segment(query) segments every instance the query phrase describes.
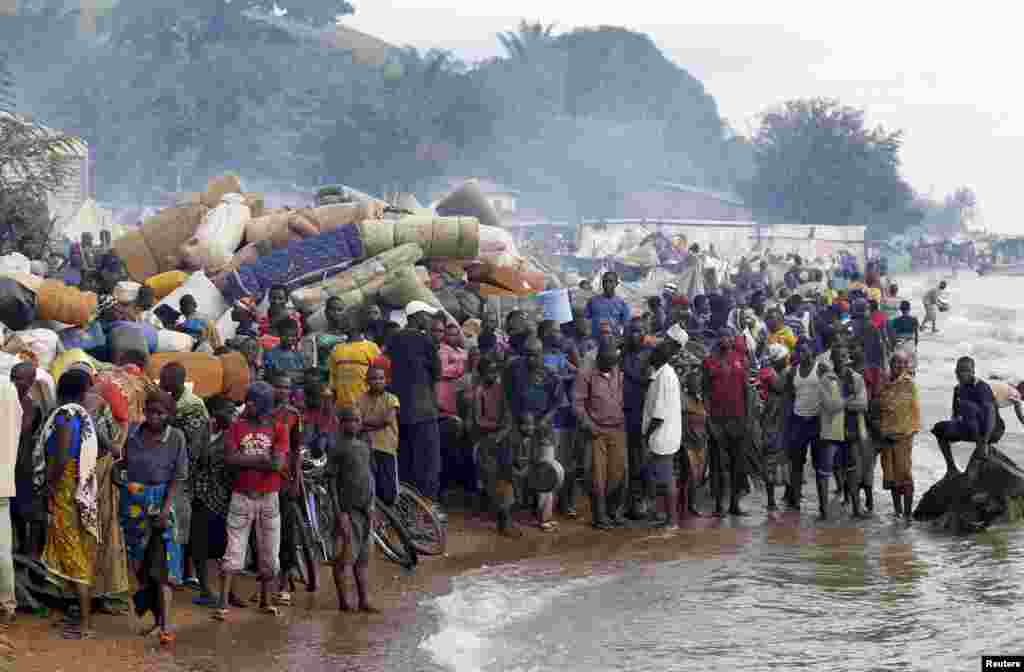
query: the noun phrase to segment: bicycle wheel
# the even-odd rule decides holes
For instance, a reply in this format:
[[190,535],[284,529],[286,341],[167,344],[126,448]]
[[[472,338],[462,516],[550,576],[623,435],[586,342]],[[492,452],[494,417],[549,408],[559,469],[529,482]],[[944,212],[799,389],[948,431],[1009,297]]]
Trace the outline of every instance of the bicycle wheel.
[[438,517],[433,506],[430,501],[421,495],[412,486],[401,482],[394,508],[408,531],[413,545],[419,553],[432,556],[441,555],[445,552],[446,544],[446,527]]
[[318,489],[315,499],[319,533],[322,545],[321,549],[323,556],[327,562],[333,562],[336,551],[336,522],[331,497],[324,489]]
[[418,563],[418,556],[415,548],[412,544],[407,530],[399,517],[393,509],[378,501],[371,517],[372,533],[375,543],[379,546],[385,557],[407,569],[412,569]]
[[296,568],[300,581],[306,586],[308,591],[313,592],[317,589],[319,576],[319,564],[316,560],[310,532],[298,504],[293,502],[288,508],[288,524],[292,525],[293,541],[295,548],[295,558]]

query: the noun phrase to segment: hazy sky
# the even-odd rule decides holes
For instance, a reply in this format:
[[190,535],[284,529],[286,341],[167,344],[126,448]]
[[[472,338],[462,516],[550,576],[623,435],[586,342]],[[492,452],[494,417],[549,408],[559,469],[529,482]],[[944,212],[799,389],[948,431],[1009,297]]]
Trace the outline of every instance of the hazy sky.
[[994,230],[1024,232],[1017,220],[1018,180],[1013,168],[1024,152],[1024,96],[1011,65],[1019,61],[1021,10],[1013,10],[1014,4],[977,1],[966,3],[927,3],[867,0],[853,3],[805,2],[671,2],[648,0],[612,3],[524,0],[497,3],[490,0],[355,0],[358,12],[344,23],[398,45],[450,48],[469,62],[502,53],[495,33],[514,29],[521,18],[555,24],[561,32],[578,26],[617,25],[648,33],[668,57],[698,77],[717,101],[722,115],[743,134],[755,126],[758,112],[792,97],[828,96],[867,110],[869,123],[905,130],[904,174],[918,191],[940,197],[963,184],[976,189],[985,224]]

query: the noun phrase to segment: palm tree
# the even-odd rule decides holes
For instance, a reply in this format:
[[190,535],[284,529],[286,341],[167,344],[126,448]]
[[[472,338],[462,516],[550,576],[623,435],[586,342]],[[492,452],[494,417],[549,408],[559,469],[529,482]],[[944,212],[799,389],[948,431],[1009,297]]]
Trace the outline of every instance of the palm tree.
[[539,22],[530,23],[523,19],[520,23],[517,31],[506,31],[496,35],[511,59],[522,61],[528,61],[532,52],[539,47],[547,47],[552,45],[555,39],[554,30],[556,24],[550,24],[546,26]]

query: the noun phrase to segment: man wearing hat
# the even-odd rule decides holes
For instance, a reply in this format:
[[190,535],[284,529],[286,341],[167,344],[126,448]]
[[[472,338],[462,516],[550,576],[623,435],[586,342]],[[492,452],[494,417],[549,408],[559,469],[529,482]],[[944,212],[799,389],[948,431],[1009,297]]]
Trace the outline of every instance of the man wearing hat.
[[[398,454],[400,479],[413,483],[422,494],[436,503],[439,497],[441,462],[441,452],[438,420],[439,416],[435,387],[440,377],[441,367],[437,347],[428,334],[431,319],[440,310],[422,301],[412,301],[405,307],[406,327],[395,333],[387,344],[388,354],[391,360],[392,391],[399,399],[399,447]],[[444,520],[444,514],[438,508],[438,513]]]

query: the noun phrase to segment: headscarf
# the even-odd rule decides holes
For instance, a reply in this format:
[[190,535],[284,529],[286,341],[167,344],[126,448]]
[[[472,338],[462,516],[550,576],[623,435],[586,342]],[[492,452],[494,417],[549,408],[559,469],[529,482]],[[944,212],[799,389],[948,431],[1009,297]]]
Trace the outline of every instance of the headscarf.
[[80,419],[80,446],[78,462],[78,482],[74,501],[79,505],[81,521],[87,532],[98,540],[100,535],[97,505],[97,482],[95,473],[99,447],[96,428],[88,411],[79,404],[71,403],[63,405],[50,415],[40,432],[36,450],[45,454],[47,443],[55,430],[56,418],[61,414]]

